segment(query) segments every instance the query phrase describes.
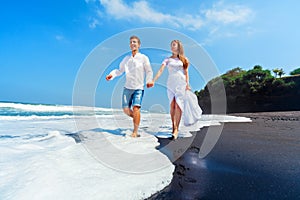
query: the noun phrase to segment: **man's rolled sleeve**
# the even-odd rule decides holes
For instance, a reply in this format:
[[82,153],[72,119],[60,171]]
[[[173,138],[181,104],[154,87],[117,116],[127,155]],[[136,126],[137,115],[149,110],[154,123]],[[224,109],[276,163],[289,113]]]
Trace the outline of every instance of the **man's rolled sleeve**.
[[152,81],[153,77],[153,72],[151,67],[150,62],[148,58],[148,57],[145,56],[145,60],[144,67],[146,74],[146,83],[148,83]]

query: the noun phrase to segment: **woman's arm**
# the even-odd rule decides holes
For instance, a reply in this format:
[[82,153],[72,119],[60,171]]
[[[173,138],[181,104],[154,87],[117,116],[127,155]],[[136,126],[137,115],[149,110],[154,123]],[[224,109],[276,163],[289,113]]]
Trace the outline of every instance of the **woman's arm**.
[[[186,90],[190,90],[191,89],[189,85],[189,79],[188,66],[185,70],[184,68],[184,72],[186,79]],[[188,60],[187,61],[188,63]]]
[[166,65],[164,64],[162,64],[159,70],[155,76],[153,80],[153,82],[157,82],[155,81],[160,77],[163,72]]
[[148,87],[153,87],[155,82],[161,75],[166,65],[163,63],[160,68],[153,80],[151,82],[147,83],[147,87],[150,88]]

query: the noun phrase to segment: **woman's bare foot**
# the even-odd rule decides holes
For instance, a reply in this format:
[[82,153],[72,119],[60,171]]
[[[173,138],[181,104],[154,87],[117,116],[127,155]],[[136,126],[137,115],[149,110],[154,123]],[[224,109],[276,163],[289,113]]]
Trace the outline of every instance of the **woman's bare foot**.
[[172,134],[174,140],[176,140],[178,137],[178,130],[175,129]]

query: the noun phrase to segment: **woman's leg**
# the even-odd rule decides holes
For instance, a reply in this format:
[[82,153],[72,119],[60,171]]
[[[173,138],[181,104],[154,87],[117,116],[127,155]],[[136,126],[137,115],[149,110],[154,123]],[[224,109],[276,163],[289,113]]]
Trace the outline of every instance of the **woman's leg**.
[[174,121],[175,107],[175,102],[176,104],[175,98],[174,98],[171,103],[170,106],[170,115],[172,123],[172,135],[174,132]]
[[180,108],[176,102],[175,100],[174,113],[174,132],[173,134],[175,139],[177,139],[178,135],[178,131],[181,119],[182,113],[181,109]]

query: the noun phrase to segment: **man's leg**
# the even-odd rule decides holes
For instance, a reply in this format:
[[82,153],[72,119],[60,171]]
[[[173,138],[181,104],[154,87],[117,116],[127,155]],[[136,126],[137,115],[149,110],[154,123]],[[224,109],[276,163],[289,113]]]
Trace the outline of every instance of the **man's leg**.
[[135,90],[134,94],[133,95],[133,102],[132,100],[133,108],[133,122],[134,128],[133,132],[131,136],[134,137],[139,137],[138,130],[140,123],[140,110],[142,102],[144,91],[142,90]]
[[140,122],[140,107],[138,106],[134,106],[133,109],[133,120],[134,128],[133,132],[131,136],[134,137],[139,137],[138,130]]
[[126,107],[124,109],[123,107],[123,112],[127,115],[133,118],[133,112],[130,108]]
[[122,102],[123,112],[130,117],[133,117],[133,112],[131,108],[130,108],[132,103],[132,99],[134,91],[132,90],[130,90],[126,88],[124,88],[122,98]]

